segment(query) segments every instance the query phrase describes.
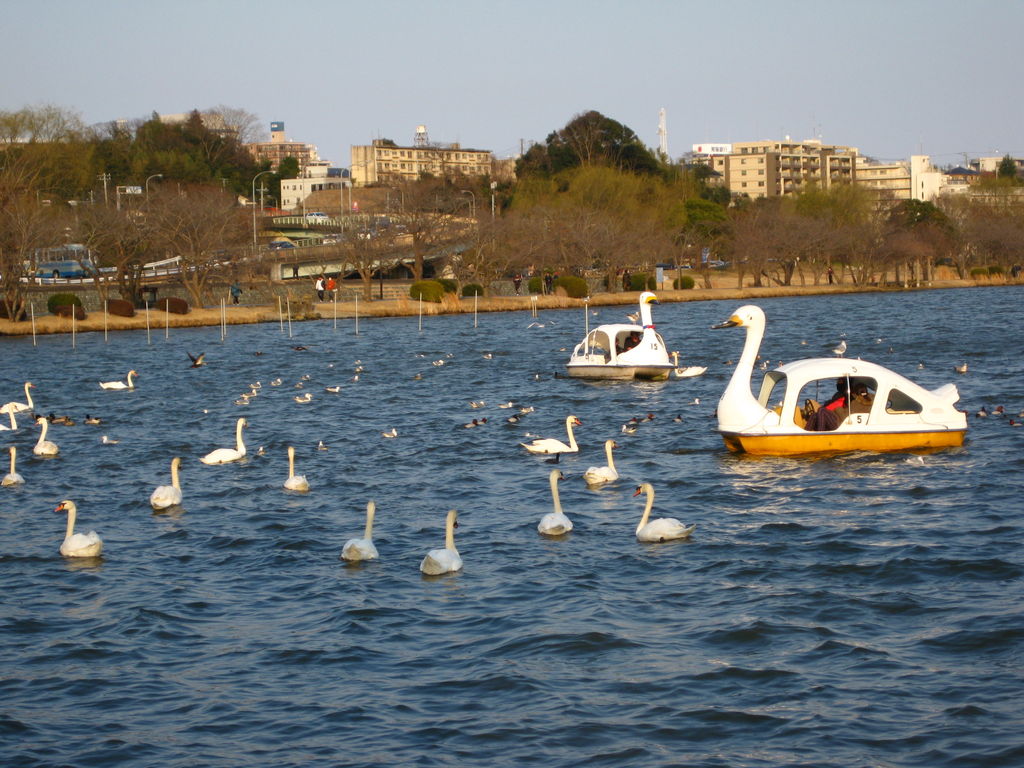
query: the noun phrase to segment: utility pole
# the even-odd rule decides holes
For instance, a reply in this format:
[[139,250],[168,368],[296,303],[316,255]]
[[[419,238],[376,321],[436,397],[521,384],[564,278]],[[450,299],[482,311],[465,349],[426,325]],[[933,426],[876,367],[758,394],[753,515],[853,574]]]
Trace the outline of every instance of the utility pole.
[[104,199],[105,205],[109,205],[107,187],[108,183],[111,179],[110,173],[102,173],[97,176],[98,180],[102,181],[103,185],[104,193]]

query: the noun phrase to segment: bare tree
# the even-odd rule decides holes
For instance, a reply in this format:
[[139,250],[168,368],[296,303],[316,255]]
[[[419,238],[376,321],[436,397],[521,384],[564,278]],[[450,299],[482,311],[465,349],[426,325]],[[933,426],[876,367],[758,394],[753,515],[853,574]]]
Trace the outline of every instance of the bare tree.
[[[82,207],[76,227],[77,238],[90,249],[94,256],[94,262],[98,267],[116,267],[116,279],[121,297],[136,304],[141,300],[142,278],[142,266],[147,257],[153,253],[154,243],[154,234],[152,222],[144,212],[124,210],[120,211],[110,206],[91,205]],[[96,285],[102,301],[107,299],[108,285],[96,274]]]
[[230,270],[235,257],[233,252],[245,248],[250,237],[249,222],[237,206],[233,196],[219,188],[197,186],[185,189],[180,192],[161,192],[149,209],[156,241],[166,252],[180,257],[180,278],[194,305],[201,306],[205,303],[206,291],[212,276]]

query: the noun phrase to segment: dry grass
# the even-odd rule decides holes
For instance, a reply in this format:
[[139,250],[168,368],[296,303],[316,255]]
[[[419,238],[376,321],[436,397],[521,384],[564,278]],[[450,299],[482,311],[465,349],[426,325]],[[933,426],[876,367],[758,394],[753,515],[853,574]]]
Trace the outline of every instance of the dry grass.
[[[848,285],[821,285],[817,286],[778,286],[759,288],[714,287],[710,289],[676,290],[658,290],[657,294],[660,301],[667,303],[689,301],[728,300],[744,300],[777,297],[892,291],[888,288],[857,287]],[[149,311],[149,328],[156,330],[168,326],[173,328],[220,325],[222,311],[219,307],[193,309],[185,316],[154,310]],[[420,311],[420,303],[407,297],[394,300],[358,302],[359,317],[385,317],[416,316]],[[280,321],[277,306],[227,305],[225,322],[229,325]],[[482,313],[531,310],[535,298],[526,295],[507,297],[479,297],[476,310]],[[446,295],[441,303],[423,302],[422,311],[424,315],[467,314],[474,311],[474,299]],[[36,334],[71,333],[72,319],[46,315],[35,318]],[[639,292],[597,293],[589,299],[590,306],[630,305],[638,301]],[[109,331],[146,329],[146,314],[142,312],[131,318],[107,315],[106,327]],[[561,309],[583,306],[583,300],[558,295],[548,296],[535,296],[537,309]],[[32,321],[16,322],[0,319],[0,335],[29,335],[33,333]],[[76,332],[104,331],[104,313],[92,312],[86,319],[74,322]],[[980,284],[973,280],[945,280],[932,284],[931,288],[969,287]],[[334,317],[335,305],[327,302],[313,304],[313,311],[325,320]],[[356,302],[338,302],[337,309],[338,318],[352,318],[356,312]],[[730,282],[727,276],[721,282]]]

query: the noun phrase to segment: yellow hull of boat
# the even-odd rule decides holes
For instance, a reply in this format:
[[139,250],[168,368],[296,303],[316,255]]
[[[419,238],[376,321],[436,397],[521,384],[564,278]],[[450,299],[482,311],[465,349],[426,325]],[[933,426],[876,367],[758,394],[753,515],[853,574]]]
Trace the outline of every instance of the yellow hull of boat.
[[805,434],[749,435],[734,433],[721,433],[728,450],[755,455],[775,456],[862,451],[886,452],[936,449],[961,446],[965,438],[965,430],[944,430],[931,432],[900,432],[843,434],[818,432]]

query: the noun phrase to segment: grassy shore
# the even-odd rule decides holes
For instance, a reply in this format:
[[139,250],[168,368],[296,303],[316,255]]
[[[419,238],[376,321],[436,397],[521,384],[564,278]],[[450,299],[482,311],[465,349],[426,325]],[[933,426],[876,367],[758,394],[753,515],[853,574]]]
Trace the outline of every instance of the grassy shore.
[[[721,300],[755,300],[764,298],[848,293],[889,292],[902,289],[848,285],[808,285],[738,288],[717,287],[686,290],[660,290],[656,292],[661,302]],[[165,327],[217,326],[222,322],[221,308],[194,308],[186,315],[171,314],[151,309],[148,314],[141,312],[130,318],[91,312],[86,319],[75,321],[73,330],[80,332],[135,330],[150,328],[156,330]],[[420,311],[420,303],[411,299],[397,299],[354,302],[314,303],[312,315],[304,318],[292,317],[293,321],[318,317],[324,319],[338,318],[365,317],[416,316]],[[562,309],[582,306],[583,300],[556,295],[524,296],[480,298],[475,306],[478,312],[514,311],[530,310],[536,301],[537,309]],[[0,336],[63,333],[72,333],[73,327],[71,318],[43,315],[31,321],[14,322],[0,318]],[[229,325],[281,321],[277,306],[240,304],[226,306],[224,322]],[[473,313],[474,300],[447,296],[441,304],[423,303],[422,312],[427,315]],[[623,305],[635,304],[640,296],[637,292],[598,293],[588,299],[591,306]],[[971,280],[943,280],[934,282],[924,289],[974,287],[982,284]]]

